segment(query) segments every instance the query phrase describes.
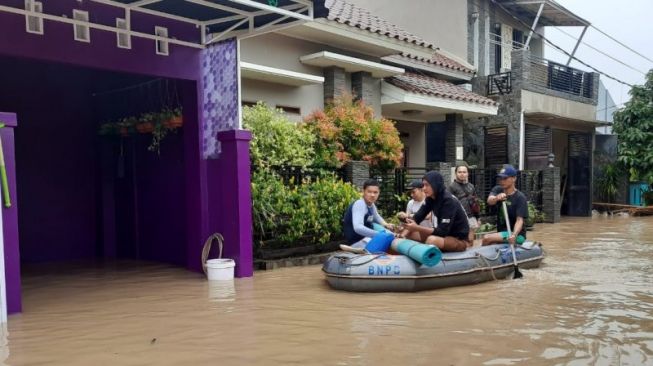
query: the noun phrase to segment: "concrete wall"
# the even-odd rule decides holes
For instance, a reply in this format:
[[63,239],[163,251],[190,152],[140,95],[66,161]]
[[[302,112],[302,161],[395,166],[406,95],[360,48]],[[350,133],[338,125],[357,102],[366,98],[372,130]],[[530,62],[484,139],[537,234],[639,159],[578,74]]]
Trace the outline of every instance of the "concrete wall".
[[594,120],[596,115],[596,107],[590,104],[582,103],[567,99],[531,92],[527,90],[521,91],[522,99],[522,108],[527,113],[543,112],[569,118],[584,120]]
[[[254,102],[262,101],[275,108],[280,106],[284,106],[300,108],[302,118],[315,110],[323,108],[323,88],[322,84],[297,87],[278,84],[255,80],[243,79],[241,84],[242,88],[242,102]],[[293,116],[289,115],[289,119],[298,120],[297,116]]]
[[453,54],[463,59],[467,59],[467,25],[465,19],[467,19],[467,3],[463,0],[415,0],[405,1],[383,0],[347,0],[349,2],[366,9],[378,16],[402,28],[407,31],[432,43],[436,46]]
[[399,132],[408,134],[408,137],[402,137],[401,139],[405,146],[409,148],[408,161],[408,167],[426,167],[426,123],[417,122],[397,121],[395,125]]
[[[328,51],[377,62],[380,60],[324,45],[276,34],[267,34],[244,39],[241,42],[241,61],[287,70],[319,76],[323,76],[323,68],[305,65],[300,62],[300,57],[306,55],[323,51]],[[300,108],[302,117],[324,107],[324,85],[320,84],[296,87],[250,79],[242,79],[242,101],[247,102],[263,101],[272,107],[281,106],[288,106]],[[372,86],[372,100],[366,102],[373,107],[377,115],[381,116],[381,79],[374,79]],[[351,73],[345,73],[345,89],[352,94],[352,77]]]
[[[377,62],[380,60],[319,44],[277,34],[266,34],[259,36],[248,38],[241,41],[241,61],[287,70],[321,76],[325,75],[322,68],[301,64],[299,57],[322,51],[328,51]],[[250,79],[242,79],[242,101],[247,102],[263,101],[272,107],[285,106],[300,108],[302,117],[304,117],[317,109],[322,109],[324,105],[324,84],[310,85],[296,87]],[[372,106],[377,115],[381,116],[381,79],[374,79],[371,85],[372,90],[371,95],[373,99],[365,101]],[[345,73],[345,88],[347,92],[352,93],[352,78],[350,73]]]

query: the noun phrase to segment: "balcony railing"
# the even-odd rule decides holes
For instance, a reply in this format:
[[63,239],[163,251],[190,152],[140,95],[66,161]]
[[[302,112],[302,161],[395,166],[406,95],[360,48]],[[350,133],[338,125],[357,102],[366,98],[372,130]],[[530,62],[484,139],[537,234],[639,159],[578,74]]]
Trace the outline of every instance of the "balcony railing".
[[529,63],[530,69],[530,76],[529,80],[525,80],[525,82],[552,90],[575,95],[591,99],[596,97],[592,95],[593,89],[593,74],[576,69],[544,59],[531,56],[524,59],[524,61]]
[[512,78],[521,81],[522,84],[529,85],[576,96],[596,100],[597,96],[594,93],[594,74],[573,68],[528,54],[521,51],[513,51],[512,68],[511,72],[505,72],[488,76],[487,95],[494,95],[510,93],[512,90]]

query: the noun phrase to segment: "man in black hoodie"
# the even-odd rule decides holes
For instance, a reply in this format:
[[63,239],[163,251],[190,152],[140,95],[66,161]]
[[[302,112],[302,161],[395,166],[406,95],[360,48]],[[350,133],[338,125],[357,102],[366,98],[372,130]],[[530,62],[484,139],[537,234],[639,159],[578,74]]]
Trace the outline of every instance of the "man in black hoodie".
[[[438,172],[432,171],[426,174],[423,178],[423,189],[427,197],[424,204],[421,208],[408,223],[404,226],[407,232],[418,232],[429,235],[424,243],[435,245],[444,252],[457,252],[466,250],[472,244],[469,240],[469,226],[466,212],[458,200],[449,192],[446,189],[442,175]],[[429,213],[430,211],[437,219],[437,228],[429,228],[418,225]]]

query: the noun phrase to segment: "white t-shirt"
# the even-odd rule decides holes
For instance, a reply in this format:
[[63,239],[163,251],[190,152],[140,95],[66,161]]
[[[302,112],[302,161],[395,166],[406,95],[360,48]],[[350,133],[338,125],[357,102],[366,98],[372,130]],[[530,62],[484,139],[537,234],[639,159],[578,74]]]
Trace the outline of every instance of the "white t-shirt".
[[[419,211],[420,208],[424,205],[425,201],[416,202],[413,198],[408,203],[406,208],[406,212],[412,216]],[[430,219],[425,219],[420,223],[420,227],[421,226],[432,228],[437,227],[437,221],[433,214]]]

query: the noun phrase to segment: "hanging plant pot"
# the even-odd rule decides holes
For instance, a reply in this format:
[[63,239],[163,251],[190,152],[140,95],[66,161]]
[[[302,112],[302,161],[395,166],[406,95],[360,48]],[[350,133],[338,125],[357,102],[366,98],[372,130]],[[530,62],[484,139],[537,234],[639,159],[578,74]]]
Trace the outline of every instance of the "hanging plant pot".
[[128,137],[130,135],[128,127],[120,127],[119,132],[120,136],[124,137]]
[[153,123],[148,121],[149,122],[142,122],[136,125],[136,128],[139,133],[144,134],[148,134],[153,132],[154,130],[154,125]]
[[164,122],[165,127],[172,129],[179,128],[183,126],[183,116],[181,115],[176,115]]

